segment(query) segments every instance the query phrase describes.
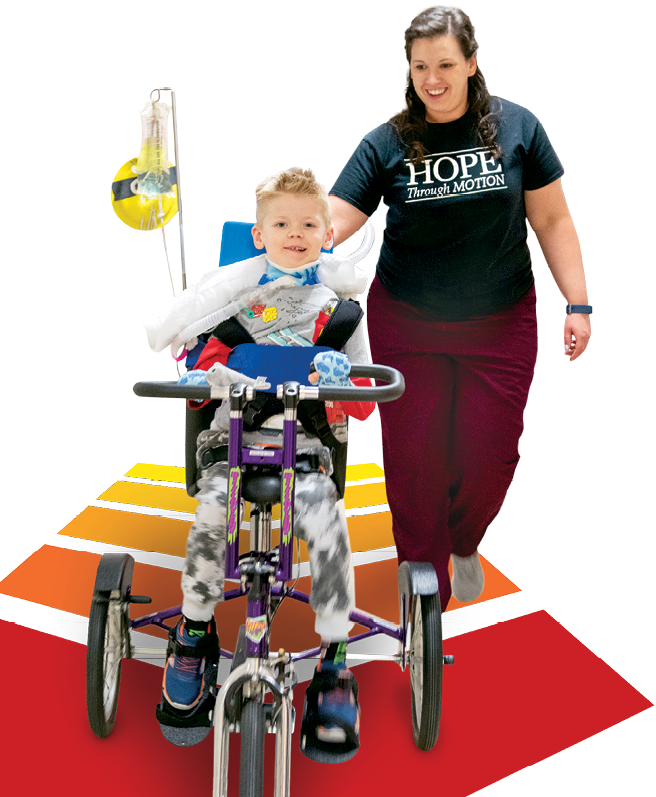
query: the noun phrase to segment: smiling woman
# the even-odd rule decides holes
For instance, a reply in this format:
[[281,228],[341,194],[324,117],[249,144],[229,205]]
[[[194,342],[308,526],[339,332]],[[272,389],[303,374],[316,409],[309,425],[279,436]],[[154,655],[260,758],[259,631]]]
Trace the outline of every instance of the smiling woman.
[[[559,183],[564,171],[539,120],[525,108],[489,94],[477,60],[478,47],[470,18],[459,9],[438,6],[418,14],[405,33],[405,49],[409,67],[405,109],[365,137],[331,189],[331,209],[337,245],[354,233],[384,200],[389,207],[384,239],[367,306],[372,359],[402,371],[407,389],[401,400],[380,407],[387,492],[399,560],[431,562],[437,572],[443,611],[452,593],[463,603],[477,599],[484,585],[477,547],[501,507],[519,459],[518,445],[537,352],[534,279],[527,239],[527,218],[535,232],[554,277],[567,302],[564,336],[565,353],[572,361],[584,352],[590,333],[588,300],[578,239]],[[447,568],[452,559],[453,583]]]
[[463,116],[468,107],[468,80],[475,74],[477,67],[475,54],[466,60],[457,41],[451,35],[427,39],[419,39],[414,42],[411,49],[410,74],[413,86],[417,95],[425,107],[426,119],[430,122],[451,122]]

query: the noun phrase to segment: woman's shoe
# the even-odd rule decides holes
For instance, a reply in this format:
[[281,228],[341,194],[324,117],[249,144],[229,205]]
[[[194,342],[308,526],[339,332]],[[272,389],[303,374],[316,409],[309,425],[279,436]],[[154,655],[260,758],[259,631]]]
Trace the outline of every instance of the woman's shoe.
[[451,580],[452,593],[457,600],[464,603],[472,602],[480,596],[484,587],[484,575],[477,551],[469,557],[460,557],[454,554],[451,555],[453,567],[453,576]]

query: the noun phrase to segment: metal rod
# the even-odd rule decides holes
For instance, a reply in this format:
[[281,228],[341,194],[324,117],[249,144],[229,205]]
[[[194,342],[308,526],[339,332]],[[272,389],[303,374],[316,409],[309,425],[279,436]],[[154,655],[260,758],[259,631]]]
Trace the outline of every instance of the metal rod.
[[291,698],[287,693],[283,698],[277,721],[275,751],[275,766],[274,797],[290,797],[290,791],[291,740],[292,736],[292,703]]
[[183,223],[181,192],[181,181],[179,157],[177,131],[177,117],[175,93],[170,87],[164,87],[152,90],[150,96],[151,100],[154,92],[157,91],[158,95],[157,101],[159,101],[159,92],[163,90],[171,92],[174,142],[174,148],[177,184],[177,193],[180,239],[182,282],[182,287],[184,291],[187,287],[186,278],[186,268],[184,248]]
[[[357,653],[352,653],[347,650],[346,656],[346,660],[374,661],[390,661],[401,662],[401,654]],[[289,654],[292,662],[295,663],[302,660],[318,660],[321,658],[320,653],[320,648],[316,648],[305,652]]]
[[182,606],[180,605],[175,607],[130,620],[130,626],[131,630],[137,630],[142,627],[153,624],[159,625],[169,631],[170,627],[163,624],[164,620],[169,619],[182,613]]
[[184,291],[187,287],[186,278],[186,269],[184,247],[183,224],[181,192],[181,182],[178,143],[177,130],[177,117],[175,96],[175,92],[171,89],[173,122],[174,142],[174,147],[176,166],[178,207],[180,239],[182,282],[182,287]]
[[[400,661],[400,654],[358,654],[347,652],[347,659],[360,660],[366,661],[381,660]],[[132,651],[132,656],[165,657],[167,651],[166,647],[158,648],[135,647]],[[221,649],[221,658],[233,659],[234,654]],[[308,659],[320,659],[319,655],[316,652],[315,655],[309,656],[300,655]],[[299,654],[290,654],[294,661]],[[276,659],[277,654],[271,654],[269,658]]]
[[346,657],[347,661],[351,659],[353,660],[370,661],[389,661],[400,662],[400,654],[358,654],[347,652]]

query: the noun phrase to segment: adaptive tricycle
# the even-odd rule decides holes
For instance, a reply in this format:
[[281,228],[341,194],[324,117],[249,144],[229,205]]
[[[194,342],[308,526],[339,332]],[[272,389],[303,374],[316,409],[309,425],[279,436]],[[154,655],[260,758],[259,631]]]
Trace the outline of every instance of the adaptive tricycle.
[[[291,379],[273,388],[284,407],[283,446],[277,449],[248,448],[242,445],[244,411],[260,391],[244,384],[204,387],[164,382],[138,382],[133,389],[138,396],[228,400],[230,415],[226,579],[239,581],[239,587],[225,592],[225,601],[246,596],[246,622],[241,627],[235,652],[220,649],[220,656],[233,660],[230,673],[221,686],[215,682],[219,662],[212,662],[207,699],[212,708],[198,720],[214,727],[214,797],[227,795],[228,751],[231,732],[241,733],[240,797],[262,797],[265,733],[276,733],[275,797],[290,796],[290,746],[295,717],[291,699],[296,681],[294,662],[319,657],[319,647],[301,652],[269,651],[271,622],[283,599],[309,603],[309,596],[293,588],[294,501],[297,414],[300,401],[392,401],[404,391],[403,375],[389,367],[352,365],[351,376],[371,378],[388,384],[366,387],[309,387]],[[429,751],[437,742],[440,720],[443,664],[451,664],[454,658],[442,655],[441,615],[437,578],[431,564],[403,562],[398,571],[400,626],[355,610],[349,619],[367,630],[349,638],[349,644],[383,633],[399,642],[396,655],[348,654],[350,659],[388,659],[410,669],[413,735],[418,748]],[[89,621],[87,665],[87,703],[90,726],[97,736],[106,737],[112,730],[116,715],[122,659],[163,652],[132,646],[130,633],[151,624],[170,631],[167,622],[181,614],[181,605],[131,620],[130,604],[149,603],[151,598],[131,594],[134,558],[126,553],[103,554],[97,573]],[[243,500],[250,501],[250,552],[239,556],[240,507]],[[187,449],[195,452],[198,420],[198,414],[188,410]],[[281,504],[280,543],[272,548],[272,507]],[[193,496],[195,473],[187,473],[188,491]],[[305,349],[310,359],[314,350]]]

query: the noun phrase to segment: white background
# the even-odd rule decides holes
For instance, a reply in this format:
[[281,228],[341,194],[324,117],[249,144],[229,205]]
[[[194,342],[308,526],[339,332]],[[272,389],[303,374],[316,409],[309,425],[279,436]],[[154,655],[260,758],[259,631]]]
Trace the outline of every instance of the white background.
[[[311,166],[328,188],[363,135],[402,108],[406,69],[402,34],[422,3],[377,1],[205,3],[64,3],[25,2],[4,13],[2,60],[2,337],[6,363],[3,394],[3,524],[0,578],[10,571],[138,461],[182,465],[183,415],[179,402],[135,398],[130,388],[137,379],[176,379],[171,359],[149,351],[141,322],[168,299],[171,292],[160,232],[137,232],[120,223],[110,205],[110,183],[121,165],[140,152],[140,108],[154,87],[171,86],[176,90],[188,277],[190,284],[217,264],[222,222],[254,219],[254,187],[264,176],[292,165]],[[540,351],[521,444],[522,460],[505,506],[482,545],[481,552],[520,587],[541,597],[543,607],[649,699],[656,699],[653,632],[654,584],[652,315],[654,302],[652,105],[647,56],[654,24],[652,6],[553,0],[549,3],[470,0],[465,7],[476,27],[481,66],[491,92],[530,108],[541,119],[566,169],[563,185],[582,243],[593,315],[593,336],[587,354],[572,365],[561,352],[564,303],[531,236],[538,295]],[[654,709],[482,791],[487,795],[649,794],[653,781]],[[379,430],[375,418],[352,433],[350,462],[380,461]],[[166,228],[174,275],[179,286],[177,218]],[[384,226],[384,208],[373,216],[379,243]],[[568,667],[555,650],[544,650],[556,667]],[[366,261],[373,276],[375,253]]]

